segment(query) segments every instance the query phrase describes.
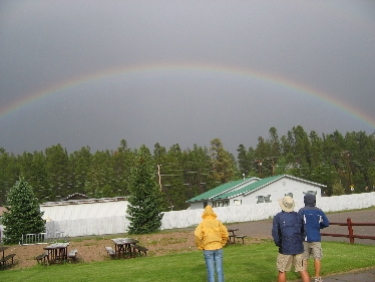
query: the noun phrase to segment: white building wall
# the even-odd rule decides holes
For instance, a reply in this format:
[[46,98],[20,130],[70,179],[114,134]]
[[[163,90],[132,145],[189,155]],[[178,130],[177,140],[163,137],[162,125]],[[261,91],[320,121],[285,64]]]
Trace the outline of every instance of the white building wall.
[[[49,210],[50,214],[55,216],[50,216],[52,221],[47,224],[47,229],[64,232],[64,235],[72,237],[94,235],[115,234],[126,233],[130,222],[125,218],[125,209],[124,204],[116,215],[108,205],[91,204],[96,206],[91,207],[99,210],[91,213],[83,213],[79,216],[75,216],[87,207],[82,207],[81,211],[77,206],[66,206],[63,214],[60,206],[56,211]],[[272,217],[281,210],[276,199],[271,203],[254,204],[214,208],[219,220],[224,223],[243,222],[261,220],[267,219]],[[361,209],[375,206],[375,192],[349,195],[317,198],[317,207],[321,208],[324,212],[331,212],[354,209]],[[192,227],[197,225],[201,220],[201,216],[203,211],[203,207],[199,209],[192,209],[180,211],[172,211],[164,213],[161,230],[168,229]],[[302,195],[294,198],[296,203],[295,212],[304,206]],[[114,206],[115,202],[107,203]],[[84,214],[90,218],[83,218]],[[74,212],[69,209],[73,207]],[[68,217],[63,217],[64,213]]]
[[[229,206],[249,205],[253,204],[257,204],[258,200],[258,196],[262,196],[266,197],[271,195],[271,201],[276,201],[283,197],[287,194],[292,193],[294,199],[303,198],[305,193],[309,191],[315,192],[317,199],[321,198],[321,189],[319,186],[311,185],[311,184],[298,181],[291,179],[285,178],[277,181],[271,184],[256,191],[254,191],[246,195],[240,195],[230,199],[229,202]],[[203,202],[199,202],[191,204],[191,209],[201,209],[203,206]],[[212,205],[211,201],[207,202]]]
[[[237,199],[241,199],[243,205],[256,204],[259,196],[266,196],[271,195],[271,201],[276,202],[287,194],[292,193],[295,200],[303,200],[304,196],[308,191],[312,191],[316,193],[317,201],[321,198],[321,188],[317,186],[314,186],[310,184],[299,182],[291,179],[287,179],[283,178],[285,179],[281,179],[270,185],[244,196],[244,197]],[[234,198],[232,201],[234,202]]]
[[[203,207],[203,202],[194,202],[190,204],[190,208],[191,210],[196,209],[202,209]],[[210,202],[209,204],[211,204]]]

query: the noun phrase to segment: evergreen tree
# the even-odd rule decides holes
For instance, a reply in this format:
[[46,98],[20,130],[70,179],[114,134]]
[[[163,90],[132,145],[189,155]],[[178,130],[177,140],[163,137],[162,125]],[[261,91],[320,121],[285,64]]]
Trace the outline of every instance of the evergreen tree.
[[70,180],[68,193],[71,194],[76,192],[81,193],[85,193],[85,186],[89,169],[91,164],[92,155],[90,152],[90,147],[86,146],[87,147],[82,147],[79,151],[75,151],[74,153],[70,155],[69,160]]
[[241,176],[245,175],[245,177],[248,177],[250,173],[251,169],[251,159],[249,159],[247,151],[244,145],[242,144],[241,143],[237,149],[238,154],[237,157],[239,169]]
[[167,162],[164,166],[164,170],[166,168],[169,176],[166,177],[170,186],[166,187],[164,184],[163,191],[165,192],[168,203],[168,208],[172,209],[181,210],[186,209],[188,206],[185,201],[186,201],[186,186],[184,180],[185,179],[184,175],[188,174],[191,175],[192,179],[198,175],[198,171],[184,171],[184,167],[183,154],[178,144],[174,144],[176,145],[171,146],[167,154]]
[[332,189],[332,195],[336,196],[343,195],[345,194],[345,190],[341,183],[341,182],[338,181],[334,183]]
[[116,194],[120,196],[125,196],[129,195],[128,183],[129,183],[128,176],[129,178],[130,171],[135,154],[134,151],[127,147],[127,143],[126,140],[122,139],[120,145],[117,150],[113,156],[113,165],[115,174],[114,179],[113,188]]
[[280,157],[281,147],[278,135],[277,130],[274,126],[269,129],[269,138],[267,141],[270,145],[270,149],[269,156],[266,157],[265,160],[266,163],[269,168],[269,174],[273,176],[274,175],[276,174],[276,169],[278,161]]
[[268,157],[270,154],[271,148],[271,144],[265,141],[263,137],[259,136],[258,139],[258,143],[256,148],[254,152],[254,156],[255,158],[253,162],[254,170],[258,171],[257,176],[263,178],[271,175],[272,167],[271,169],[270,163],[268,159]]
[[127,210],[127,217],[130,221],[128,234],[144,234],[157,231],[161,226],[161,221],[163,216],[162,212],[162,198],[160,189],[155,180],[155,172],[151,155],[147,147],[143,145],[137,153],[136,159],[130,175],[130,195],[128,200],[129,204]]
[[216,139],[211,140],[210,155],[211,159],[212,175],[212,179],[218,184],[222,184],[228,182],[233,179],[235,179],[236,169],[236,164],[233,156],[229,152],[225,150],[223,144],[219,138],[214,138]]
[[16,169],[17,166],[15,157],[7,152],[2,148],[0,146],[0,206],[4,206],[6,203],[6,195],[10,189],[11,185],[14,183],[17,178],[15,175],[19,172]]
[[4,231],[5,238],[4,239],[5,244],[13,244],[18,243],[22,236],[22,234],[37,233],[45,232],[45,224],[42,218],[43,212],[40,212],[40,208],[37,199],[34,195],[32,187],[21,176],[14,186],[10,190],[7,196],[7,201],[6,210],[3,215],[3,224],[6,228]]
[[69,169],[68,155],[65,149],[59,144],[51,147],[45,150],[46,162],[46,166],[45,166],[47,178],[49,185],[49,201],[54,201],[58,200],[62,198],[70,192],[67,192],[68,182],[69,184],[68,178],[70,174]]
[[201,147],[194,143],[193,149],[184,151],[184,159],[182,169],[184,173],[185,199],[189,199],[194,197],[205,192],[210,189],[216,187],[217,185],[210,176],[211,164],[211,160],[208,151],[207,147]]
[[[32,176],[29,181],[29,179],[25,177],[25,178],[31,186],[32,187],[34,187],[34,193],[37,198],[38,198],[39,202],[40,203],[44,201],[49,196],[48,191],[49,186],[48,183],[46,171],[46,162],[45,157],[43,152],[34,152],[32,161],[31,166],[29,169],[32,170]],[[33,182],[29,183],[31,179]],[[22,175],[25,176],[24,172]]]
[[[114,172],[113,167],[111,163],[112,156],[109,150],[104,151],[98,151],[92,156],[90,168],[87,175],[85,185],[85,192],[92,197],[98,198],[105,197],[102,190],[104,186],[110,184],[111,176],[114,178]],[[107,193],[112,188],[106,188]]]

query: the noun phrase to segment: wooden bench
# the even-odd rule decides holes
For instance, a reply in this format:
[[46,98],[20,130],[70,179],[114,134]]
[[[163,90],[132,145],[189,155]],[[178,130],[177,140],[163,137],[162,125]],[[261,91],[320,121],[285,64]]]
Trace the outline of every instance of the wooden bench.
[[235,237],[236,239],[236,235],[229,235],[228,238],[228,244],[235,244],[236,242]]
[[238,235],[237,234],[236,239],[242,239],[242,243],[244,246],[244,238],[248,236],[245,235]]
[[228,234],[229,232],[228,241],[227,243],[230,244],[235,244],[236,242],[236,231],[240,230],[237,228],[228,228]]
[[5,257],[0,259],[0,266],[1,264],[4,268],[5,267],[7,262],[11,260],[11,264],[15,263],[14,262],[14,256],[16,256],[16,254],[10,254]]
[[136,255],[138,252],[138,256],[142,256],[142,253],[145,255],[143,256],[147,256],[147,253],[148,249],[142,246],[136,245],[133,246],[134,252]]
[[39,263],[45,265],[49,265],[49,259],[48,252],[46,252],[42,254],[36,257],[35,256],[35,260],[37,260],[38,265]]
[[68,258],[73,260],[74,261],[76,260],[76,256],[78,251],[77,249],[74,249],[70,251],[68,255]]
[[115,250],[111,247],[105,247],[106,250],[108,254],[112,257],[114,257],[116,254]]

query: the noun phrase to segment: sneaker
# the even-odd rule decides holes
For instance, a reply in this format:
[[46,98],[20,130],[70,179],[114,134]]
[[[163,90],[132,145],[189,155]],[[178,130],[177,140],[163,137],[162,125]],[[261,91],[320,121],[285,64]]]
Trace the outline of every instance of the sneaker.
[[314,280],[314,282],[323,282],[323,279],[320,277],[316,277]]

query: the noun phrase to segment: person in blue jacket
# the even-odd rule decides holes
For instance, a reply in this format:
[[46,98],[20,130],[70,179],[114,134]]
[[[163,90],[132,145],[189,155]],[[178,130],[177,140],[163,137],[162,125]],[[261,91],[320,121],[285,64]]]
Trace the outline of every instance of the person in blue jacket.
[[290,271],[292,266],[293,265],[296,272],[300,273],[303,282],[310,282],[310,279],[304,263],[303,256],[304,249],[303,245],[304,227],[302,216],[294,211],[295,204],[293,198],[286,196],[279,200],[279,204],[282,210],[282,211],[275,216],[273,220],[272,236],[275,243],[279,248],[279,252],[277,258],[278,282],[286,282],[286,271]]
[[324,212],[320,209],[316,207],[316,196],[313,194],[305,194],[304,199],[305,207],[300,209],[299,212],[303,218],[305,228],[304,243],[304,260],[307,267],[307,262],[310,257],[314,258],[315,278],[315,282],[321,282],[323,281],[320,275],[321,265],[321,261],[323,254],[321,244],[321,237],[320,230],[329,226],[329,221],[327,217]]

